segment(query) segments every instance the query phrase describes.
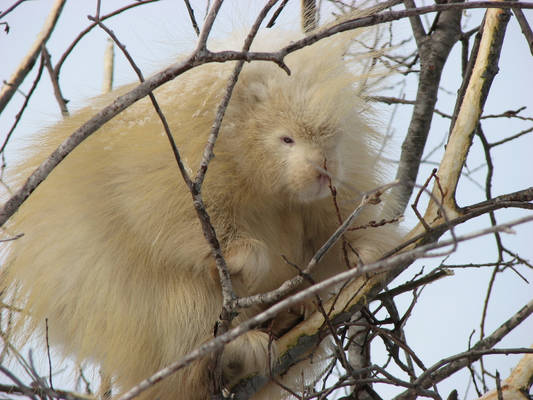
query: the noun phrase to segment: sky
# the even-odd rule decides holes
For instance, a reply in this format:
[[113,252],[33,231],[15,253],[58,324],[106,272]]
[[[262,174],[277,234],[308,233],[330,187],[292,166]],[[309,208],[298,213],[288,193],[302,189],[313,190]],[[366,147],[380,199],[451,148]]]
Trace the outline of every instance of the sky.
[[[481,309],[492,268],[456,269],[455,274],[425,287],[406,327],[407,339],[428,367],[448,355],[466,350],[470,334],[475,330],[472,341],[478,340]],[[128,11],[106,22],[123,42],[146,76],[169,64],[178,55],[192,49],[195,36],[182,1],[163,0],[157,3]],[[510,19],[499,65],[500,69],[485,107],[485,114],[496,114],[526,106],[523,116],[533,117],[533,57],[514,17]],[[100,94],[106,37],[104,32],[94,29],[78,46],[65,64],[60,77],[64,95],[73,109],[87,103],[88,99]],[[0,79],[7,80],[29,48],[41,28],[53,2],[49,0],[33,0],[24,3],[4,20],[10,24],[9,34],[0,33]],[[533,181],[533,165],[531,159],[533,135],[527,135],[512,143],[494,149],[496,165],[493,189],[494,196],[527,188]],[[490,333],[531,299],[533,292],[531,283],[527,284],[510,270],[498,275],[490,303],[486,332]],[[52,89],[45,71],[39,87],[34,95],[9,147],[8,162],[13,160],[25,137],[60,119],[59,109],[52,96]],[[53,62],[57,61],[74,36],[89,23],[87,15],[94,14],[96,1],[69,1],[48,45]],[[219,40],[245,27],[263,2],[235,0],[223,6],[214,33]],[[475,182],[483,185],[486,171],[479,141],[475,140],[466,165],[472,176],[460,180],[458,202],[462,206],[484,200],[484,193]],[[455,47],[445,68],[437,108],[448,113],[452,113],[456,92],[461,82],[459,45]],[[489,236],[460,245],[459,251],[446,260],[445,264],[491,262],[495,257],[494,240]],[[444,150],[443,142],[450,124],[447,119],[435,116],[426,153],[434,148],[438,149],[421,168],[419,182],[423,182]],[[513,119],[484,121],[485,132],[491,143],[533,126],[533,122]],[[504,242],[508,248],[519,251],[522,257],[533,261],[533,224],[515,228],[516,235],[505,235]],[[403,105],[396,112],[390,130],[394,135],[390,151],[397,160],[412,108]],[[532,316],[499,344],[498,347],[526,347],[533,344],[533,318]],[[440,386],[441,395],[445,396],[454,388],[460,389],[460,398],[476,398],[473,388],[466,390],[469,378],[466,370]],[[122,55],[116,50],[115,84],[119,85],[136,81],[136,77]],[[518,356],[491,356],[486,358],[486,367],[497,369],[504,378],[517,360]],[[23,99],[18,94],[0,117],[0,138],[8,131]],[[290,0],[277,25],[298,29],[298,1]],[[425,273],[438,266],[441,260],[427,259],[418,262],[401,275],[391,287],[408,280],[424,266]],[[472,232],[490,225],[487,217],[482,217],[460,227],[458,233]],[[405,98],[414,99],[416,91],[416,75],[406,77]],[[498,221],[505,222],[527,214],[523,211],[506,210],[497,214]],[[477,26],[482,16],[482,11],[466,11],[464,15],[469,27]],[[102,14],[129,3],[121,0],[102,1]],[[199,20],[204,16],[205,1],[191,1]],[[393,106],[380,105],[385,129]],[[399,308],[404,311],[412,298],[407,294],[397,298]],[[407,22],[394,27],[396,35],[410,35]],[[33,79],[34,70],[20,88],[23,93],[27,91]],[[388,387],[380,389],[385,399],[399,390]],[[521,267],[520,271],[529,281],[533,282],[533,271]],[[383,357],[383,350],[378,345],[373,349],[375,361]],[[406,227],[413,226],[415,220],[412,215],[406,215]],[[0,9],[4,9],[13,1],[0,0]],[[533,22],[533,11],[525,11],[527,18]],[[398,95],[399,87],[394,87],[389,94]]]

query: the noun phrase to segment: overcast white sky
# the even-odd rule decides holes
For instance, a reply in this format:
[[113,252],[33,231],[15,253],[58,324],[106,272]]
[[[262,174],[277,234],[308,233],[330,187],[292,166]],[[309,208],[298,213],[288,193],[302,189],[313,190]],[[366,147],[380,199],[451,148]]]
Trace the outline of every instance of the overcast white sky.
[[[481,308],[492,269],[456,270],[455,276],[440,280],[425,289],[406,328],[407,339],[428,366],[448,355],[466,350],[469,335],[475,329],[474,342],[478,339]],[[158,3],[131,10],[107,22],[119,37],[142,68],[145,76],[170,62],[173,56],[191,47],[195,36],[182,1],[164,0]],[[524,106],[529,107],[521,115],[533,117],[533,58],[521,33],[516,20],[511,18],[500,62],[500,69],[485,108],[486,114],[494,114]],[[95,28],[79,45],[64,66],[61,76],[62,87],[71,107],[99,94],[101,90],[102,68],[106,35]],[[7,80],[29,48],[43,24],[53,0],[33,0],[23,4],[4,20],[10,24],[10,34],[0,33],[0,79]],[[533,147],[533,134],[494,150],[496,166],[493,190],[494,196],[523,189],[533,184],[533,165],[531,158]],[[489,333],[513,314],[533,297],[533,286],[525,283],[511,271],[498,276],[490,306],[486,329]],[[87,15],[94,14],[95,1],[69,1],[47,46],[55,63],[76,34],[88,24]],[[53,98],[51,86],[46,72],[15,135],[20,138],[60,119],[59,109]],[[263,1],[236,0],[223,7],[216,33],[220,38],[244,26]],[[493,238],[483,238],[465,244],[448,260],[447,264],[492,261],[496,258]],[[454,94],[460,82],[459,46],[456,46],[445,70],[438,106],[440,110],[449,113],[453,111]],[[496,141],[533,126],[533,122],[504,119],[484,124],[489,141]],[[505,244],[526,259],[533,260],[533,224],[516,228],[517,235],[504,237]],[[533,318],[529,318],[497,347],[533,345]],[[484,200],[484,192],[466,179],[461,179],[459,205],[466,205]],[[394,124],[396,143],[393,153],[399,154],[399,146],[409,120],[411,108],[407,106],[399,109]],[[487,356],[486,365],[506,376],[519,357]],[[22,96],[17,96],[0,118],[0,136],[3,140],[22,101]],[[448,130],[448,120],[435,116],[427,151],[438,145]],[[116,85],[136,81],[135,76],[121,55],[116,51]],[[459,389],[461,399],[468,384],[468,374],[462,371],[457,378],[439,386],[444,397],[454,388]],[[292,0],[277,25],[298,27],[297,12],[298,1]],[[437,266],[440,260],[429,259],[412,266],[397,282],[408,279],[424,265],[426,272]],[[472,170],[485,163],[477,141],[467,163]],[[481,218],[458,229],[464,233],[488,226],[488,218]],[[102,14],[128,3],[124,0],[103,1]],[[511,210],[496,214],[502,223],[525,213]],[[483,14],[479,11],[468,11],[469,26],[473,27]],[[204,16],[204,1],[192,1],[199,20]],[[415,99],[413,75],[406,90],[406,99]],[[479,183],[484,184],[486,167],[472,175]],[[425,180],[434,165],[424,165],[419,181]],[[520,267],[520,272],[532,283],[533,271]],[[397,299],[400,307],[406,307],[411,297],[406,295]],[[33,79],[33,72],[21,87],[22,92],[27,91]],[[13,0],[0,0],[0,9],[5,9]],[[388,388],[381,391],[386,399],[396,389]],[[391,106],[380,106],[385,116],[391,111]],[[397,31],[408,34],[410,28],[406,24]],[[526,10],[526,16],[533,23],[533,12]],[[407,216],[407,225],[412,226],[412,217]],[[375,348],[375,357],[380,357],[380,348]],[[466,397],[475,398],[473,388]],[[13,153],[20,140],[12,143]],[[431,159],[438,161],[438,153]]]

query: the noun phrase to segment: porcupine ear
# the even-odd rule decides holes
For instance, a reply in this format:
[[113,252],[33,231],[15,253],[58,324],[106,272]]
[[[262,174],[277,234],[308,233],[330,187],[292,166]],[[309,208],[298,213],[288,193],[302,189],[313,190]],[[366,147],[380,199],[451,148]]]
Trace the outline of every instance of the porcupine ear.
[[264,103],[268,96],[268,89],[266,83],[258,77],[255,77],[260,79],[253,81],[249,82],[245,89],[247,96],[247,100],[250,101],[254,104]]
[[280,91],[279,82],[286,82],[287,76],[286,72],[271,62],[257,61],[246,65],[240,75],[234,95],[235,101],[238,101],[241,107],[245,107],[245,109],[253,109],[266,103],[275,95],[274,91]]

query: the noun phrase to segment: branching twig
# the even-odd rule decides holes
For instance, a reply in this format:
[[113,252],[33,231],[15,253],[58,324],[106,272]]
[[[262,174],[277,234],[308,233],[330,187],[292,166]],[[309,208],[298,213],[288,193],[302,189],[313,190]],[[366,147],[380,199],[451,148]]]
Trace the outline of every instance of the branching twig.
[[62,94],[59,84],[58,77],[55,72],[52,66],[51,62],[51,58],[46,46],[43,46],[42,51],[43,58],[45,65],[49,73],[53,88],[55,97],[60,109],[62,116],[65,117],[69,115],[69,112],[66,105],[66,102]]
[[435,281],[448,276],[454,275],[454,273],[448,269],[441,269],[436,270],[421,278],[407,283],[394,288],[383,292],[377,295],[374,299],[377,300],[382,299],[386,297],[393,297],[413,290],[419,287]]
[[456,226],[466,221],[484,214],[490,211],[510,207],[529,208],[529,202],[533,200],[533,186],[524,190],[497,197],[488,201],[484,201],[461,209],[461,216],[456,218],[451,219],[447,222],[432,227],[431,231],[413,235],[409,235],[409,239],[385,255],[393,254],[419,241],[426,242],[432,240],[433,237],[438,237],[451,226]]
[[[387,96],[371,96],[368,100],[382,102],[389,105],[394,104],[416,105],[417,102],[413,100],[409,100]],[[451,115],[445,113],[435,108],[433,112],[439,115],[444,118],[451,118]]]
[[[533,349],[527,348],[505,349],[492,349],[491,347],[499,341],[533,312],[533,302],[530,302],[489,336],[475,345],[471,350],[449,357],[445,358],[429,368],[416,380],[415,385],[423,387],[427,387],[431,384],[437,383],[463,368],[472,363],[484,355],[495,354],[533,354]],[[396,400],[415,399],[414,393],[407,391],[393,398]]]

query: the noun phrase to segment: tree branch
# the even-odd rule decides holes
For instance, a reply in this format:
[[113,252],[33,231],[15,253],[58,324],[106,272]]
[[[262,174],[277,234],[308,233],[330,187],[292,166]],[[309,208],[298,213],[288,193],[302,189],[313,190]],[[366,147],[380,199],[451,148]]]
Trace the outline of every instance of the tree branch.
[[[454,125],[439,168],[438,174],[443,193],[442,205],[437,205],[434,201],[430,201],[424,217],[427,223],[431,225],[439,223],[443,217],[440,208],[442,206],[450,219],[460,215],[460,211],[455,201],[455,192],[460,174],[472,141],[472,136],[480,118],[487,95],[493,79],[498,70],[497,65],[505,30],[509,17],[509,13],[501,9],[489,9],[486,14],[480,46],[471,77],[468,84],[457,119]],[[410,234],[420,233],[424,228],[421,223]],[[440,196],[440,189],[434,184],[433,191],[434,196]]]
[[[428,369],[418,377],[414,384],[423,388],[427,388],[441,381],[461,369],[469,365],[473,362],[479,359],[482,355],[487,354],[486,350],[490,349],[516,327],[533,313],[533,300],[532,300],[498,328],[490,335],[476,343],[471,350],[443,360]],[[394,400],[404,400],[413,399],[416,394],[409,390],[395,397]]]
[[[529,400],[530,389],[533,383],[533,354],[530,353],[525,355],[513,370],[509,377],[505,380],[501,386],[502,395],[504,395],[506,399],[514,399]],[[500,398],[497,390],[492,390],[484,395],[478,400],[496,400]],[[531,349],[533,352],[533,347]]]
[[49,73],[54,92],[54,95],[59,106],[62,116],[65,117],[69,115],[68,109],[66,105],[66,102],[62,94],[59,84],[57,75],[55,73],[51,63],[51,57],[45,45],[42,48],[42,53],[45,66]]
[[513,11],[521,28],[523,34],[526,39],[527,42],[530,49],[531,54],[533,55],[533,32],[527,21],[523,12],[521,9],[513,9]]
[[[460,30],[461,12],[457,10],[451,10],[440,14],[438,22],[431,36],[419,37],[422,33],[415,30],[419,52],[421,69],[417,94],[412,116],[406,137],[403,142],[399,165],[396,177],[400,182],[407,183],[416,181],[423,153],[431,125],[443,68],[449,53],[454,45],[460,38]],[[394,189],[393,194],[398,200],[398,213],[403,213],[412,193],[413,186],[405,184]],[[414,25],[413,30],[421,24],[418,19],[418,23],[411,21]]]
[[43,45],[46,43],[52,32],[59,18],[61,12],[66,0],[56,0],[52,7],[52,9],[48,16],[42,29],[34,43],[26,56],[19,65],[17,69],[5,84],[0,92],[0,114],[8,103],[35,63]]

